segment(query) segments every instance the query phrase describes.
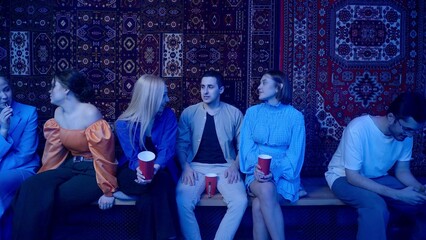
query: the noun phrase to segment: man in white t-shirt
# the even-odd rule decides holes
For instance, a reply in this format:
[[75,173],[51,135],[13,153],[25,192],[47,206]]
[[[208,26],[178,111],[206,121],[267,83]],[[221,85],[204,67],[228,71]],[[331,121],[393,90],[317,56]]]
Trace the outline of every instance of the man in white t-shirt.
[[[413,135],[418,131],[422,130],[426,121],[426,101],[422,95],[414,93],[403,93],[392,102],[385,116],[376,116],[366,115],[353,119],[345,129],[340,143],[328,166],[328,170],[325,175],[328,184],[336,196],[347,204],[358,209],[358,231],[357,240],[372,239],[377,240],[386,239],[386,230],[389,217],[389,209],[395,210],[412,218],[417,223],[411,239],[426,239],[426,200],[425,185],[421,184],[413,175],[410,170],[410,166],[413,144]],[[389,176],[388,171],[394,166],[395,176]]]

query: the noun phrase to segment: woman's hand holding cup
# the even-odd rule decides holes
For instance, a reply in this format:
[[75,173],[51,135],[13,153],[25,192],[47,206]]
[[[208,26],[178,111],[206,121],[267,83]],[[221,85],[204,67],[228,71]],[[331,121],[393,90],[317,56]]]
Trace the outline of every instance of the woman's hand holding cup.
[[146,184],[151,182],[155,173],[157,172],[160,166],[161,165],[155,164],[154,163],[155,157],[156,157],[154,153],[149,151],[143,151],[138,154],[139,163],[139,167],[136,169],[137,173],[137,179],[134,181],[140,184]]
[[261,154],[259,155],[258,156],[258,163],[256,166],[254,173],[255,177],[258,182],[267,182],[272,180],[272,174],[270,171],[270,165],[272,160],[272,156],[265,154]]
[[146,180],[146,179],[141,170],[140,167],[137,167],[136,172],[137,178],[135,180],[136,183],[144,185],[150,183],[151,183],[152,179]]
[[269,174],[265,175],[261,169],[261,166],[258,164],[257,163],[254,173],[255,179],[259,182],[268,182],[272,180],[272,174],[270,171]]
[[[135,183],[136,182],[140,184],[147,184],[152,182],[152,179],[150,179],[146,180],[145,176],[144,176],[142,171],[141,171],[140,167],[137,167],[136,171],[137,173],[137,179],[135,179]],[[160,168],[160,165],[158,164],[154,164],[154,176],[157,173]]]

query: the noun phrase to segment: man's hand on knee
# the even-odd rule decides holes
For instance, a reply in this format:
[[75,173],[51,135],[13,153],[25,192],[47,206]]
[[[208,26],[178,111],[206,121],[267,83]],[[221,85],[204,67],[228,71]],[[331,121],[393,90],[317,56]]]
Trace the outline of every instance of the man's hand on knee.
[[181,180],[183,183],[183,184],[192,186],[195,185],[195,181],[198,180],[198,177],[195,171],[194,171],[189,165],[184,168],[182,173]]

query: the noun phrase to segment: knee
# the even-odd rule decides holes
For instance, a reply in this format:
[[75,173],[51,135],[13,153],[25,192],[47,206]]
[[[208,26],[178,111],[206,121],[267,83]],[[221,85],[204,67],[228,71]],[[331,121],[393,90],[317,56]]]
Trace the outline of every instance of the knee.
[[20,194],[31,193],[31,192],[39,190],[42,185],[43,185],[43,189],[45,190],[49,189],[50,186],[42,181],[41,180],[38,176],[39,175],[35,175],[30,177],[23,182],[17,190],[18,194]]
[[178,187],[176,191],[176,202],[179,210],[180,209],[185,209],[192,210],[195,208],[196,202],[192,200],[189,196],[189,193]]
[[258,197],[261,202],[278,202],[277,195],[277,193],[275,185],[272,183],[268,184],[266,184],[260,188],[259,189],[257,199]]
[[358,210],[360,214],[363,214],[367,216],[368,217],[376,218],[380,218],[385,220],[386,223],[389,218],[389,214],[390,215],[386,202],[382,199],[381,198],[376,200],[368,206],[364,208],[361,208]]
[[247,208],[248,204],[248,200],[247,195],[244,195],[239,202],[240,202],[240,203],[244,209]]
[[240,187],[242,188],[238,188],[232,189],[232,191],[227,190],[223,196],[227,198],[225,199],[229,199],[229,202],[233,202],[233,203],[247,206],[248,200],[246,190],[244,187]]
[[239,209],[241,209],[243,212],[247,208],[248,202],[247,196],[244,194],[238,194],[232,198],[228,203],[228,208]]

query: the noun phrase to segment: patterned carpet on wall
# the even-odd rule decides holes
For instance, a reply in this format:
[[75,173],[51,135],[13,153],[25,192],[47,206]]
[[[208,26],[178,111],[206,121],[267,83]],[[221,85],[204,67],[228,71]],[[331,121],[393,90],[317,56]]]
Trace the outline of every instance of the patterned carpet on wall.
[[[134,83],[141,74],[150,73],[162,76],[169,86],[170,105],[178,116],[184,107],[199,101],[199,79],[206,69],[220,70],[226,78],[223,100],[237,106],[243,111],[249,106],[257,102],[256,86],[264,72],[281,63],[281,67],[292,78],[294,96],[293,105],[305,114],[307,129],[307,143],[306,160],[303,175],[321,175],[335,150],[344,128],[351,119],[362,114],[383,114],[387,105],[400,91],[413,90],[425,92],[426,67],[425,38],[425,2],[418,0],[331,1],[215,0],[207,1],[153,0],[147,1],[123,0],[119,1],[69,0],[6,0],[0,2],[0,72],[9,75],[14,86],[15,98],[19,101],[37,106],[41,125],[54,114],[48,93],[53,71],[75,66],[87,75],[96,91],[93,101],[111,124],[127,106]],[[426,173],[424,134],[415,136],[414,167],[417,172]],[[281,20],[280,38],[276,37],[277,19]],[[279,52],[281,58],[274,56]]]
[[[392,101],[398,93],[405,91],[414,91],[425,92],[425,5],[424,1],[347,0],[323,1],[305,0],[301,1],[283,1],[281,7],[281,51],[282,68],[292,77],[294,91],[293,104],[305,114],[307,126],[307,148],[304,174],[309,175],[324,171],[341,137],[343,129],[352,118],[365,114],[377,115],[386,113],[388,103]],[[414,171],[424,175],[426,168],[424,130],[422,134],[415,135],[414,158]]]
[[166,80],[169,88],[170,105],[178,116],[185,107],[200,101],[199,82],[204,71],[212,69],[221,71],[225,77],[225,91],[221,99],[236,106],[244,112],[248,106],[256,102],[257,96],[254,88],[263,73],[274,65],[275,58],[273,54],[278,49],[276,39],[276,0],[253,0],[249,1],[233,0],[189,1],[175,0],[119,0],[60,0],[56,1],[40,0],[6,0],[0,2],[0,72],[10,75],[17,100],[38,107],[40,127],[48,119],[52,117],[55,106],[50,105],[49,92],[52,74],[57,70],[73,67],[86,74],[94,88],[95,92],[92,102],[99,108],[108,122],[112,123],[126,107],[130,99],[133,86],[139,76],[146,73],[159,75]]
[[[69,47],[75,48],[56,53],[56,59],[64,59],[64,66],[73,65],[87,73],[97,90],[95,103],[104,111],[106,118],[112,121],[124,110],[130,98],[133,85],[139,76],[146,73],[159,75],[168,81],[170,100],[170,105],[178,115],[186,106],[200,101],[199,92],[199,80],[205,70],[213,69],[221,71],[226,79],[226,88],[224,100],[233,103],[243,110],[246,106],[245,74],[248,70],[247,61],[247,31],[248,2],[244,1],[176,1],[132,1],[128,0],[118,1],[88,1],[65,2],[58,7],[55,18],[57,23],[61,23],[60,19],[67,23],[59,24],[55,31],[55,39],[63,38]],[[71,58],[60,56],[72,52]],[[69,30],[61,29],[72,26]]]

